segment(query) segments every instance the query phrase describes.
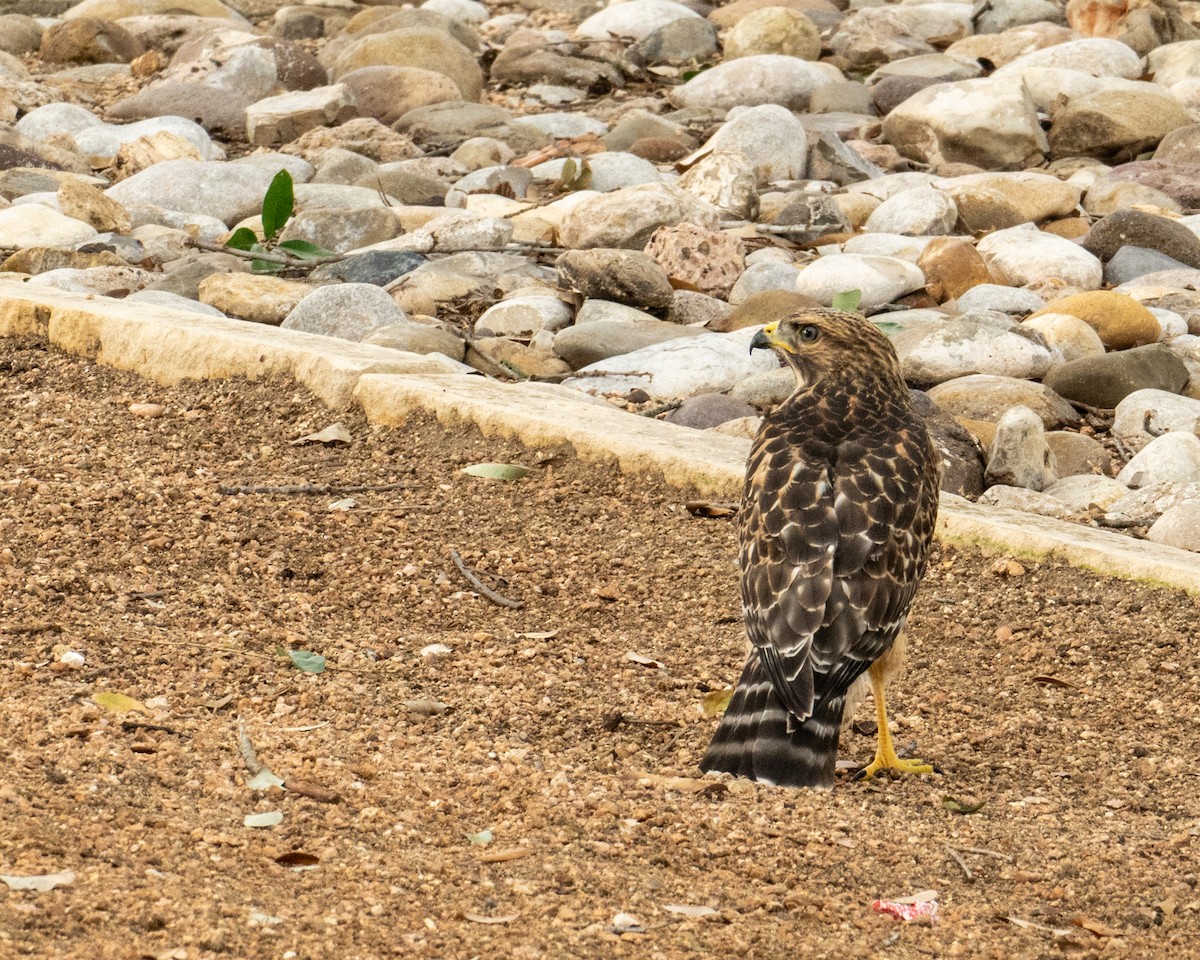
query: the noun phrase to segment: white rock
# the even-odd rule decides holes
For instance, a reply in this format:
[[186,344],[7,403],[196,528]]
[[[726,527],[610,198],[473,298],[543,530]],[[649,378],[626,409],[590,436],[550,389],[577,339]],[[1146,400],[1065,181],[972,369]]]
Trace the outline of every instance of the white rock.
[[[586,186],[590,190],[603,193],[641,184],[662,182],[662,176],[652,163],[631,153],[619,151],[609,151],[587,156]],[[531,171],[538,180],[561,180],[565,166],[570,158],[560,158],[536,165]],[[579,170],[579,159],[573,159],[577,170]]]
[[592,197],[574,206],[563,218],[560,234],[562,245],[570,249],[604,247],[642,249],[655,230],[662,226],[689,222],[704,229],[715,230],[719,227],[719,213],[715,208],[673,184],[654,183],[633,186]]
[[1018,405],[1006,411],[998,422],[987,460],[985,478],[989,485],[1000,484],[1040,491],[1055,479],[1048,465],[1048,454],[1043,423],[1039,415],[1026,406]]
[[318,287],[297,303],[281,324],[283,328],[296,330],[358,342],[389,324],[407,320],[405,313],[382,288],[368,283],[342,283]]
[[1153,75],[1155,83],[1171,87],[1178,83],[1200,76],[1200,40],[1187,40],[1158,46],[1147,54],[1147,73]]
[[66,133],[72,136],[79,151],[86,156],[112,161],[121,145],[158,132],[168,132],[179,136],[193,144],[205,160],[222,160],[225,156],[223,149],[213,142],[203,127],[189,119],[175,116],[156,117],[127,124],[114,124],[106,123],[89,110],[75,104],[55,103],[39,107],[22,117],[15,125],[17,131],[36,141],[41,141],[54,134]]
[[661,27],[677,20],[700,17],[695,11],[672,0],[629,0],[609,6],[581,22],[574,33],[580,38],[600,40],[623,39],[641,40]]
[[290,142],[309,130],[325,126],[336,126],[358,115],[354,95],[345,84],[334,84],[305,90],[294,90],[257,101],[246,108],[245,115],[246,136],[251,144],[260,145],[280,144]]
[[490,18],[491,12],[484,4],[475,0],[427,0],[421,4],[421,9],[441,14],[452,20],[457,20],[475,24],[482,24]]
[[732,287],[727,301],[733,305],[739,304],[755,294],[771,290],[795,290],[800,270],[790,263],[768,262],[761,262],[748,266]]
[[1046,301],[1033,291],[994,284],[978,284],[957,299],[957,306],[960,312],[987,310],[997,311],[1013,315],[1027,315],[1041,309],[1046,306]]
[[1144,91],[1152,85],[1136,80],[1127,80],[1110,76],[1097,76],[1079,69],[1047,67],[1029,67],[1019,71],[1020,78],[1038,110],[1047,113],[1052,113],[1060,98],[1071,99],[1102,91]]
[[1048,282],[1063,283],[1086,291],[1099,289],[1103,278],[1103,266],[1097,258],[1077,244],[1065,238],[1039,231],[1030,224],[994,232],[979,241],[977,248],[987,261],[1002,268],[1013,285],[1018,286]]
[[1146,535],[1146,540],[1191,551],[1200,552],[1200,501],[1195,501],[1170,508],[1151,526]]
[[727,110],[739,105],[751,106],[772,103],[795,109],[804,109],[816,89],[845,79],[841,72],[829,64],[811,62],[776,54],[765,54],[734,59],[700,73],[682,85],[672,89],[669,98],[679,108],[708,108],[716,110]]
[[677,183],[681,188],[715,207],[727,216],[737,219],[754,219],[759,208],[758,179],[753,164],[741,153],[717,151],[707,155],[685,172]]
[[803,126],[795,114],[774,103],[732,111],[730,118],[706,143],[705,149],[715,152],[723,151],[741,154],[750,162],[760,185],[775,180],[792,180],[801,178],[805,175],[807,152],[807,138]]
[[904,192],[924,186],[935,185],[939,178],[927,173],[917,172],[900,172],[851,184],[845,188],[846,193],[867,195],[883,201]]
[[898,258],[915,264],[933,237],[919,237],[888,233],[864,233],[851,238],[842,245],[842,253],[863,254]]
[[1158,389],[1141,389],[1129,394],[1116,406],[1111,434],[1120,439],[1147,439],[1170,432],[1182,432],[1195,433],[1200,427],[1200,400],[1178,395]]
[[275,174],[247,165],[179,159],[158,163],[110,187],[105,194],[130,208],[137,204],[147,204],[185,213],[197,213],[215,217],[228,225],[259,213],[264,193]]
[[556,331],[569,325],[572,320],[572,311],[568,305],[556,297],[548,295],[526,295],[512,297],[495,304],[483,312],[476,323],[475,330],[477,336],[495,336],[526,340],[543,330]]
[[912,263],[898,258],[855,254],[835,254],[821,257],[804,268],[797,279],[795,289],[828,305],[841,292],[858,289],[861,293],[860,306],[865,309],[886,305],[904,295],[922,287],[925,282],[923,272]]
[[[656,399],[685,398],[706,392],[723,392],[747,377],[779,367],[779,360],[769,351],[749,351],[749,343],[759,328],[750,327],[727,334],[707,333],[656,344],[581,368],[590,376],[565,381],[566,385],[593,394],[626,393],[635,388],[641,388]],[[609,375],[592,376],[600,371]]]
[[1023,325],[1040,333],[1056,355],[1058,364],[1086,357],[1103,355],[1106,351],[1103,343],[1093,327],[1074,315],[1053,313],[1047,313],[1025,320]]
[[1200,439],[1192,432],[1171,432],[1155,438],[1130,460],[1117,476],[1118,481],[1130,487],[1138,487],[1171,482],[1191,482],[1200,481]]
[[148,303],[169,308],[175,310],[181,310],[216,317],[226,317],[224,313],[213,306],[164,290],[143,289],[135,292],[126,297],[126,301]]
[[1040,124],[1034,103],[1019,81],[990,77],[933,85],[922,89],[895,107],[885,118],[883,128],[884,138],[906,157],[929,163],[965,162],[989,169],[1023,168],[1040,159],[1049,149],[1047,138]]
[[612,301],[589,298],[580,306],[575,319],[575,325],[601,321],[629,323],[657,322],[657,318],[646,312],[630,306]]
[[1132,491],[1109,505],[1108,510],[1109,514],[1152,523],[1157,516],[1181,504],[1200,500],[1200,482],[1169,482],[1150,485]]
[[1093,506],[1104,510],[1129,492],[1128,488],[1112,478],[1095,474],[1084,474],[1064,477],[1045,487],[1043,492],[1060,500],[1076,513],[1087,513]]
[[1167,341],[1188,334],[1188,323],[1181,315],[1176,312],[1148,305],[1149,310],[1159,321],[1162,331],[1159,341]]
[[952,198],[942,191],[930,186],[922,186],[896,194],[885,201],[870,214],[864,227],[867,232],[881,232],[912,236],[940,236],[953,233],[958,217],[957,206]]
[[[512,240],[514,229],[512,222],[501,218],[478,216],[465,211],[449,211],[402,237],[367,249],[409,249],[419,252],[437,251],[442,252],[501,249]],[[396,245],[398,241],[411,241],[412,246]]]
[[40,246],[47,247],[72,247],[96,237],[98,232],[86,223],[66,216],[51,207],[37,203],[27,203],[0,210],[0,234],[6,247],[19,248]]
[[951,320],[944,323],[919,327],[896,334],[894,342],[906,380],[920,384],[935,384],[963,376],[982,374],[1028,379],[1040,378],[1049,370],[1053,358],[1049,349],[1015,332],[966,320]]
[[1116,40],[1094,37],[1073,40],[1032,51],[1016,58],[995,71],[994,77],[1007,77],[1021,74],[1025,69],[1033,67],[1045,67],[1076,70],[1096,76],[1125,78],[1131,80],[1138,79],[1142,74],[1141,60],[1132,48]]

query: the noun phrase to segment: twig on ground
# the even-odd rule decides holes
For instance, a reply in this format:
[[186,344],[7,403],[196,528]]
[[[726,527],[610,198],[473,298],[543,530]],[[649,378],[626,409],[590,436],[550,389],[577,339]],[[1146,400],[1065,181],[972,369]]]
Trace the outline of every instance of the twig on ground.
[[63,627],[59,624],[44,622],[36,622],[27,624],[13,624],[0,626],[0,634],[19,635],[29,635],[41,633],[63,633]]
[[973,873],[965,861],[955,848],[948,845],[946,848],[947,852],[959,867],[962,871],[965,877],[968,882],[973,882],[974,878]]
[[510,599],[492,590],[481,582],[477,575],[472,572],[465,564],[461,556],[455,549],[451,548],[450,553],[451,558],[457,568],[472,587],[481,595],[492,602],[511,609],[523,609],[525,605],[522,601]]
[[310,268],[329,263],[339,262],[345,259],[345,255],[335,255],[327,257],[303,258],[289,256],[285,254],[264,250],[256,252],[242,250],[191,237],[188,242],[193,246],[206,251],[224,253],[248,260],[258,260],[290,267],[303,268]]
[[720,222],[721,229],[735,229],[747,227],[752,227],[759,233],[767,235],[774,235],[788,237],[802,236],[809,233],[819,237],[819,231],[813,228],[812,224],[798,224],[786,225],[757,223],[749,220],[732,220]]
[[337,495],[368,492],[384,492],[411,488],[413,484],[406,482],[398,482],[389,484],[367,485],[303,484],[287,485],[223,485],[218,487],[218,492],[223,495],[260,494],[317,495],[333,494]]
[[661,414],[668,413],[678,409],[682,406],[683,401],[674,401],[658,405],[639,412],[638,415],[643,417],[652,418],[659,416]]
[[1015,860],[1012,856],[987,849],[967,846],[949,846],[948,849],[961,853],[970,853],[985,856],[1011,863]]
[[1080,401],[1074,400],[1067,401],[1075,408],[1095,417],[1107,420],[1112,420],[1115,415],[1115,409],[1096,407]]
[[1131,518],[1117,515],[1099,514],[1095,519],[1098,525],[1113,529],[1127,529],[1145,526],[1151,526],[1162,515],[1159,513],[1153,513],[1143,517]]
[[179,736],[191,736],[170,726],[146,722],[126,720],[121,723],[122,730],[130,731],[139,729],[153,731],[157,731]]

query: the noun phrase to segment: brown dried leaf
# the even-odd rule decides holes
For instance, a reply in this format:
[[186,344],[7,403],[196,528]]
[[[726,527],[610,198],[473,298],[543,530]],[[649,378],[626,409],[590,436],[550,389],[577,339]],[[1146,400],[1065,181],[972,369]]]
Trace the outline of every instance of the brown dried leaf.
[[340,795],[321,785],[301,780],[287,779],[282,784],[283,788],[293,793],[311,798],[319,802],[333,804],[341,802]]
[[512,847],[485,851],[480,857],[480,861],[484,863],[496,863],[512,861],[523,858],[532,854],[532,849],[525,847]]
[[319,857],[302,851],[292,851],[275,858],[275,862],[287,866],[299,869],[313,867],[319,863]]

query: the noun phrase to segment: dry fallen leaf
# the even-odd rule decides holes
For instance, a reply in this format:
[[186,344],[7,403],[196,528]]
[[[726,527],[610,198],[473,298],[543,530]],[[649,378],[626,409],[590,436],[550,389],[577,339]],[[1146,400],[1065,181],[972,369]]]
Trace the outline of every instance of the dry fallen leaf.
[[133,711],[148,712],[143,703],[125,695],[111,692],[102,692],[93,695],[92,700],[99,706],[107,710],[117,713],[125,713]]
[[352,435],[342,422],[336,422],[323,430],[289,441],[291,445],[295,446],[311,443],[336,444],[348,444],[352,442]]
[[734,693],[734,687],[728,687],[724,689],[712,691],[704,695],[702,699],[702,712],[705,717],[715,717],[726,711]]
[[632,651],[628,651],[625,655],[625,660],[644,666],[651,666],[660,669],[665,669],[665,664],[653,658],[642,655]]
[[40,875],[23,876],[9,875],[0,875],[0,880],[12,890],[21,891],[46,892],[58,887],[72,884],[75,878],[73,871],[64,871],[59,873]]
[[701,918],[718,915],[718,911],[711,907],[702,905],[669,904],[665,904],[662,909],[669,913],[676,914],[692,918]]
[[324,803],[336,804],[341,801],[340,795],[325,787],[314,783],[289,778],[281,784],[284,790]]
[[1054,676],[1046,675],[1032,677],[1032,682],[1040,684],[1049,685],[1069,689],[1076,690],[1080,689],[1078,685]]
[[1077,926],[1099,937],[1109,938],[1123,936],[1125,931],[1109,926],[1098,920],[1081,916],[1073,919],[1072,922]]
[[439,716],[445,714],[449,708],[447,704],[431,699],[419,699],[415,700],[408,700],[402,701],[402,705],[409,711],[420,715],[429,716]]
[[317,856],[300,851],[292,851],[275,858],[275,862],[296,869],[309,869],[314,867],[320,862]]

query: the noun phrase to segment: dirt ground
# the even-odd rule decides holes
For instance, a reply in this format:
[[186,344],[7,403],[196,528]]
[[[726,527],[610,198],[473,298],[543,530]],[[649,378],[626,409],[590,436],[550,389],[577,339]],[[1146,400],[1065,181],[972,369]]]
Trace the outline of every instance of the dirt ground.
[[[703,713],[704,695],[735,680],[743,654],[731,522],[689,514],[686,493],[575,460],[569,449],[534,451],[427,420],[387,432],[346,414],[349,445],[291,444],[336,419],[292,384],[191,384],[169,389],[74,359],[30,339],[0,341],[0,688],[5,716],[0,741],[0,874],[74,873],[73,882],[43,893],[0,889],[0,957],[501,958],[743,956],[747,958],[1198,956],[1200,811],[1196,602],[1187,596],[1094,577],[1053,562],[1015,566],[962,549],[939,548],[911,621],[910,672],[892,691],[898,739],[939,764],[942,776],[870,783],[843,781],[829,794],[699,778],[696,765],[717,721]],[[344,494],[220,493],[220,486],[305,484],[404,486],[354,494],[350,510],[329,509]],[[937,891],[938,922],[908,925],[872,911],[873,900]],[[252,792],[238,738],[239,721],[261,764],[303,790]],[[480,461],[519,462],[536,468],[517,482],[472,478],[459,470]],[[494,591],[524,606],[514,610],[478,596],[451,561],[450,549]],[[843,738],[845,760],[869,760],[874,740],[864,726]],[[321,675],[298,671],[281,650],[319,652],[329,663]],[[246,815],[280,811],[275,828],[245,827]],[[103,694],[140,700],[146,709],[120,713]],[[131,413],[135,403],[163,405],[160,417]],[[970,815],[949,809],[945,798],[983,807]]]

